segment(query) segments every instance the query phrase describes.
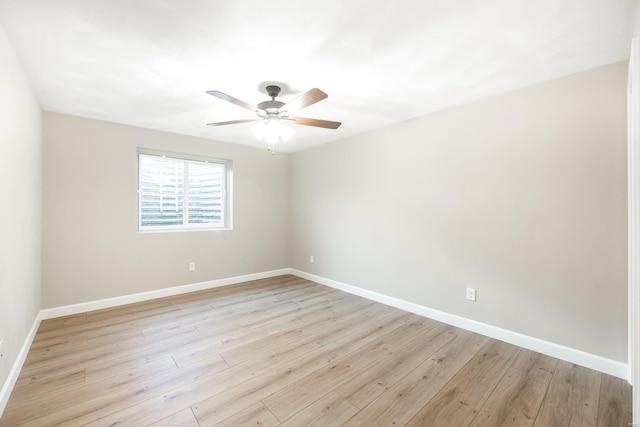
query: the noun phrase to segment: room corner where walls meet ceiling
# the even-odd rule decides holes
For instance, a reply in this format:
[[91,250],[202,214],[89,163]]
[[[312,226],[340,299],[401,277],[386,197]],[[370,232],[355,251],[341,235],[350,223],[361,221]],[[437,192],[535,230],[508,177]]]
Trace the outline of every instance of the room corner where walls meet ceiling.
[[11,0],[0,3],[0,21],[32,84],[41,106],[46,110],[233,143],[262,146],[253,135],[249,123],[219,129],[207,127],[205,123],[251,117],[251,113],[208,97],[204,91],[215,88],[255,104],[264,100],[264,83],[280,83],[284,102],[312,88],[319,87],[329,95],[328,100],[308,108],[308,117],[344,122],[336,131],[295,125],[295,135],[279,149],[290,153],[510,90],[608,64],[628,58],[633,0],[500,1],[478,2],[473,1],[441,2],[325,1],[215,2],[196,0],[186,5],[174,2],[128,1]]

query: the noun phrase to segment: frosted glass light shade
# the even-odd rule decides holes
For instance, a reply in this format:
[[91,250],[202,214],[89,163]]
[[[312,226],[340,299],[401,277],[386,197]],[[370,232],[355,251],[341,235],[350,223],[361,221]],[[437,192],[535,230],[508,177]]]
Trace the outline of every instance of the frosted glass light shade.
[[293,136],[294,132],[290,127],[283,125],[279,118],[272,118],[262,122],[255,126],[251,129],[254,135],[259,139],[271,144],[281,141],[287,141]]

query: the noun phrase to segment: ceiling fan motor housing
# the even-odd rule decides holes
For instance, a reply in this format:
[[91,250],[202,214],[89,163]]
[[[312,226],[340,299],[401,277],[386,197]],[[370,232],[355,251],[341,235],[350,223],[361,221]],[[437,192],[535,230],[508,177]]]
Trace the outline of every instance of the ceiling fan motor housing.
[[258,104],[258,108],[263,111],[267,113],[267,116],[277,116],[281,107],[285,105],[285,102],[276,101],[274,97],[277,97],[281,91],[281,87],[274,85],[270,85],[265,87],[268,94],[272,98],[271,100],[262,102]]
[[278,96],[281,91],[281,89],[279,86],[275,85],[269,85],[265,87],[268,94],[272,99]]

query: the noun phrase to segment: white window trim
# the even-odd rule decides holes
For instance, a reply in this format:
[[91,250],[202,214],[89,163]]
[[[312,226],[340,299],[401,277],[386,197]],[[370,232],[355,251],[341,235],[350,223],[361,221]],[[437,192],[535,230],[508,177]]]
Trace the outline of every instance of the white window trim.
[[[136,188],[137,210],[137,223],[136,227],[138,233],[152,233],[175,232],[220,230],[232,230],[232,205],[233,183],[232,160],[198,155],[143,148],[138,147],[136,157],[137,184]],[[223,165],[225,173],[224,178],[223,198],[222,202],[223,208],[223,221],[219,224],[188,224],[165,226],[153,226],[141,227],[141,208],[142,206],[140,198],[140,155],[144,155],[165,157],[182,160],[187,162],[208,163],[214,163]],[[188,213],[188,203],[184,207],[186,213]],[[188,194],[188,188],[185,188],[185,195]]]

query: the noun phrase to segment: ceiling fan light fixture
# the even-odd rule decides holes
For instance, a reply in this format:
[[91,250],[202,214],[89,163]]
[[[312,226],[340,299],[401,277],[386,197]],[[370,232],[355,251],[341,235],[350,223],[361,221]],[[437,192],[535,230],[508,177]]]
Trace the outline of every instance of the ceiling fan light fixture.
[[294,134],[294,130],[283,124],[282,119],[297,125],[311,126],[329,129],[337,129],[342,123],[332,121],[315,119],[296,116],[290,116],[290,111],[295,112],[325,99],[328,95],[319,89],[314,88],[304,93],[288,103],[281,102],[274,99],[280,94],[280,87],[271,84],[265,88],[271,100],[264,101],[255,106],[216,90],[206,91],[207,94],[249,110],[257,114],[258,119],[243,119],[230,121],[209,123],[207,125],[215,127],[219,126],[257,121],[258,125],[252,127],[252,132],[256,138],[267,143],[269,149],[273,154],[275,144],[289,140]]
[[293,129],[283,124],[279,118],[276,117],[272,118],[268,118],[251,128],[252,132],[257,139],[265,141],[269,144],[273,144],[279,142],[287,142],[294,134]]

